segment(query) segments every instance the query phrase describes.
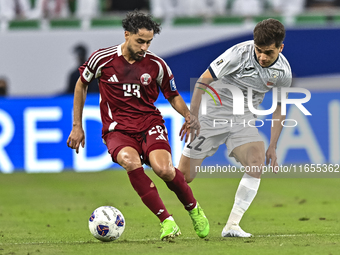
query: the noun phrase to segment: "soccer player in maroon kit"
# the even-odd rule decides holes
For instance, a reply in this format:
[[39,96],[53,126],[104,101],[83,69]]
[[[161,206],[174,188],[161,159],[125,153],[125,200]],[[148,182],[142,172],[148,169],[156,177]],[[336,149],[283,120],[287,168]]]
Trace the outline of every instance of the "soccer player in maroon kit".
[[113,160],[126,169],[131,183],[143,202],[161,221],[161,240],[167,240],[181,234],[180,230],[173,218],[168,212],[163,203],[152,180],[145,174],[142,164],[150,165],[154,171],[178,197],[191,217],[197,235],[202,238],[206,237],[209,232],[209,224],[200,205],[196,202],[191,189],[186,182],[182,173],[172,165],[171,150],[168,140],[167,132],[160,111],[153,105],[159,95],[160,90],[175,110],[185,117],[188,128],[198,124],[190,119],[190,113],[184,101],[177,91],[173,75],[170,69],[163,60],[148,50],[154,34],[160,34],[160,25],[153,21],[150,15],[135,11],[127,14],[122,23],[125,31],[125,42],[119,45],[95,51],[85,63],[79,68],[80,76],[76,84],[74,95],[74,117],[72,130],[67,141],[67,145],[78,153],[80,144],[83,148],[85,144],[85,135],[82,126],[82,113],[86,97],[87,87],[92,80],[97,78],[99,83],[100,97],[100,110],[103,127],[102,132],[103,139]]

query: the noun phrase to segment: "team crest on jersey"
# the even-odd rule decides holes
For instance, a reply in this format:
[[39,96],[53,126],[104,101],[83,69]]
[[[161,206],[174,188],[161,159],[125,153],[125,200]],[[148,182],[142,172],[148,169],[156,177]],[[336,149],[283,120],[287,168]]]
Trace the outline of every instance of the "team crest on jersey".
[[272,88],[276,82],[279,76],[279,72],[275,70],[276,71],[273,71],[270,78],[269,77],[269,81],[267,81],[267,87]]
[[145,73],[141,75],[140,80],[143,85],[149,85],[151,83],[152,79],[150,74],[146,73]]

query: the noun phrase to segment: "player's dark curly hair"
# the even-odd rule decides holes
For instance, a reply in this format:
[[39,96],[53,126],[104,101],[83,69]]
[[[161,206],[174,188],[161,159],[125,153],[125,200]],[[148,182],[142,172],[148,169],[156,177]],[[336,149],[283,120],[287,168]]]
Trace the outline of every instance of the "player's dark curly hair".
[[283,41],[285,37],[285,29],[282,23],[279,21],[275,19],[269,18],[258,23],[254,29],[253,36],[254,34],[254,43],[259,46],[267,46],[271,45],[275,43],[276,48],[279,48],[283,42]]
[[154,34],[159,34],[161,30],[160,25],[159,23],[155,22],[149,14],[145,14],[137,10],[130,12],[127,13],[126,18],[122,20],[122,24],[125,31],[128,31],[134,34],[138,33],[138,30],[144,28],[150,31],[153,30]]

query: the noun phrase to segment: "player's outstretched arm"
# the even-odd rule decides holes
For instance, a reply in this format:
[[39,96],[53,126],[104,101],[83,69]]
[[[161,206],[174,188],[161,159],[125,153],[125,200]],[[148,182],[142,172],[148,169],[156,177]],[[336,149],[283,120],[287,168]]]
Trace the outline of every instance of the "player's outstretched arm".
[[[186,117],[186,122],[182,127],[181,131],[180,132],[181,140],[183,140],[184,133],[187,133],[186,137],[185,142],[187,142],[189,132],[191,135],[191,141],[196,137],[194,136],[199,136],[200,130],[200,126],[198,118],[199,110],[201,102],[202,96],[205,92],[204,93],[207,84],[208,85],[214,80],[209,70],[206,70],[200,77],[197,81],[194,88],[193,95],[191,99],[190,108],[190,115]],[[190,123],[190,125],[185,125],[186,123]]]
[[181,139],[182,141],[185,135],[185,141],[187,141],[190,133],[190,128],[199,130],[200,126],[197,118],[193,118],[189,116],[191,116],[191,114],[186,104],[183,99],[180,95],[179,95],[168,98],[169,103],[171,104],[173,108],[185,118],[185,122],[182,127],[180,133]]
[[270,142],[268,149],[266,152],[266,162],[267,166],[270,163],[272,167],[278,166],[276,152],[277,143],[281,132],[282,130],[282,126],[281,124],[284,119],[285,121],[286,116],[285,115],[281,115],[281,106],[282,105],[278,104],[277,107],[272,116],[273,122],[271,129],[271,133]]
[[214,81],[214,80],[209,70],[206,70],[200,77],[197,81],[195,85],[195,86],[191,100],[190,106],[190,110],[191,112],[194,116],[198,116],[200,106],[203,93],[204,94],[205,93],[203,89],[207,88],[206,87],[205,84],[208,85],[212,82]]
[[80,144],[84,149],[85,143],[85,134],[82,125],[82,118],[83,108],[85,103],[87,91],[87,85],[82,82],[80,78],[79,78],[76,85],[74,93],[73,112],[74,113],[73,120],[73,126],[70,134],[67,141],[67,146],[71,148],[76,150],[76,153],[79,153],[79,148]]

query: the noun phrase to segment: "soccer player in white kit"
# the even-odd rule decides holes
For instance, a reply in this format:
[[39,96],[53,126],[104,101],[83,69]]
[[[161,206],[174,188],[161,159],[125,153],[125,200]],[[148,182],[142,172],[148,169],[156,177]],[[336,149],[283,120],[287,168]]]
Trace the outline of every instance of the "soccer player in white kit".
[[[196,83],[191,102],[191,121],[197,121],[197,116],[201,127],[191,131],[193,139],[187,141],[180,160],[178,168],[184,173],[187,182],[191,182],[196,177],[195,166],[200,166],[205,158],[213,155],[221,144],[226,144],[229,156],[233,157],[245,167],[258,169],[258,171],[249,171],[244,173],[236,192],[234,204],[226,224],[222,231],[222,237],[251,237],[252,235],[242,230],[239,225],[241,218],[252,202],[259,188],[261,173],[261,168],[265,162],[273,167],[278,166],[276,152],[277,142],[282,129],[281,123],[285,119],[285,115],[281,115],[280,88],[291,86],[292,75],[290,65],[281,52],[284,46],[285,28],[280,22],[274,19],[267,19],[258,23],[254,29],[254,40],[241,43],[230,48],[212,62]],[[252,89],[252,104],[256,110],[263,99],[265,94],[273,88],[277,88],[277,106],[271,118],[278,121],[272,121],[270,143],[266,152],[263,141],[253,121],[251,126],[247,124],[249,120],[257,119],[248,107],[248,88]],[[242,91],[244,98],[244,114],[233,114],[233,94],[237,89]],[[205,111],[199,112],[202,96],[209,87],[215,89],[222,101],[215,104],[212,98],[207,97]],[[189,132],[189,128],[184,124],[181,131],[182,138]],[[230,85],[235,86],[234,91]],[[218,120],[223,120],[219,124]]]

